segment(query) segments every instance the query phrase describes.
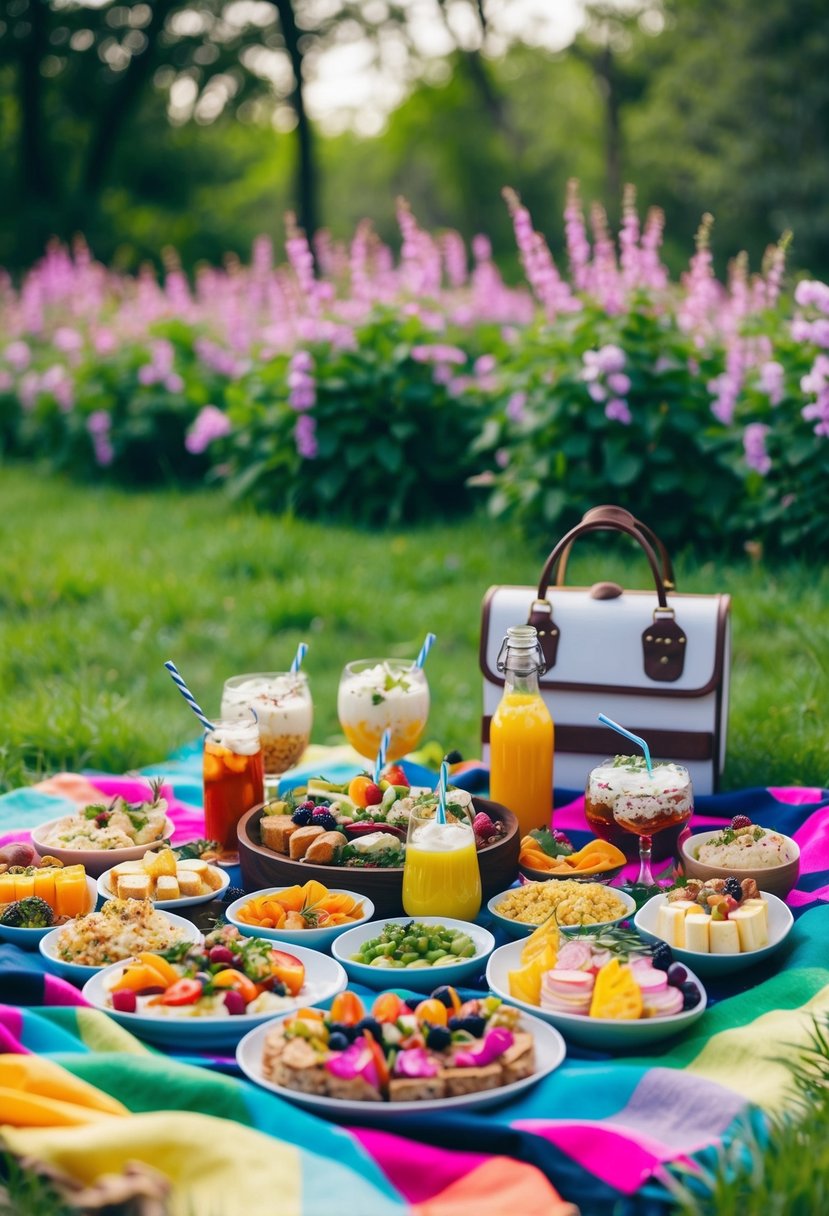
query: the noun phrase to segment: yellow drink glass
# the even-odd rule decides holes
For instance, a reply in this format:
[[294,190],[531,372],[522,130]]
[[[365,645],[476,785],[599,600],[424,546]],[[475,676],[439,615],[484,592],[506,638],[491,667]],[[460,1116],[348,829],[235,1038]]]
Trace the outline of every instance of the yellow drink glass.
[[480,911],[482,895],[480,872],[473,831],[469,822],[437,823],[434,817],[426,818],[410,816],[404,865],[402,902],[408,916],[442,916],[452,919],[473,921]]

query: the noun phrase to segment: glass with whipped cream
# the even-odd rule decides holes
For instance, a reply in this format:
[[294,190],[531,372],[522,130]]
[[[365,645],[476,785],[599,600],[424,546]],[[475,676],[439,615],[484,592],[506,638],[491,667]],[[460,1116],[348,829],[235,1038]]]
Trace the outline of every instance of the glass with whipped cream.
[[313,720],[313,705],[307,677],[304,673],[272,672],[237,675],[225,681],[220,714],[227,719],[249,719],[251,709],[255,714],[259,728],[266,784],[275,794],[279,779],[284,772],[297,764],[309,743]]
[[205,732],[203,767],[205,834],[207,839],[218,841],[220,850],[219,864],[230,865],[239,863],[237,825],[242,816],[249,810],[264,801],[263,756],[258,726],[249,712],[246,718],[222,719],[214,723],[212,730]]
[[651,869],[652,837],[658,832],[687,823],[693,812],[693,794],[689,772],[685,767],[671,762],[654,761],[650,772],[644,756],[616,756],[593,769],[589,775],[585,795],[585,814],[590,822],[611,818],[619,827],[639,837],[640,873],[636,881],[649,886],[655,884]]
[[440,823],[434,818],[411,815],[408,824],[403,880],[402,901],[406,914],[413,917],[434,916],[473,921],[480,911],[482,890],[475,838],[471,823],[466,820]]
[[341,676],[338,693],[338,713],[340,724],[349,742],[360,755],[374,760],[384,731],[390,729],[390,740],[386,759],[393,761],[404,756],[416,747],[424,732],[430,707],[429,689],[423,669],[410,660],[386,659],[365,659],[347,663]]

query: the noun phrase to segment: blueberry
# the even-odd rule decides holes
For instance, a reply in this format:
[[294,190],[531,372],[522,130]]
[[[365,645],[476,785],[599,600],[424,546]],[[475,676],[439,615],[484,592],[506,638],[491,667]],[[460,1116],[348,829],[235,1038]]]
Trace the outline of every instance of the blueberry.
[[336,1032],[329,1035],[328,1046],[331,1051],[345,1051],[349,1045],[349,1039],[342,1033]]
[[356,1024],[355,1029],[358,1033],[364,1031],[369,1031],[375,1040],[379,1043],[383,1041],[382,1030],[381,1026],[377,1019],[368,1015]]
[[452,1009],[456,1008],[454,997],[457,995],[452,987],[443,984],[431,992],[431,998],[441,1001],[447,1009]]
[[661,942],[654,947],[653,954],[653,964],[655,968],[662,970],[667,971],[673,960],[673,953],[670,946],[667,943]]
[[356,1036],[356,1027],[342,1023],[332,1022],[328,1024],[329,1034],[342,1037],[348,1044],[352,1042]]
[[442,1051],[449,1047],[451,1043],[451,1034],[447,1027],[439,1026],[433,1026],[429,1028],[426,1038],[426,1044],[428,1048],[437,1051]]
[[667,978],[670,985],[676,987],[681,987],[687,979],[687,971],[680,963],[674,963],[667,969]]
[[680,990],[683,996],[683,1009],[686,1010],[693,1008],[699,1003],[700,997],[699,991],[695,983],[689,981],[680,985]]

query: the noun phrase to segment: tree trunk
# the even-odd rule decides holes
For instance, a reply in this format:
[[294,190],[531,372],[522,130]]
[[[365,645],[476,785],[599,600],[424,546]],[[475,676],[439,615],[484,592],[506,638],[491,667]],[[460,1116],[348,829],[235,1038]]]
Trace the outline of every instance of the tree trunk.
[[294,80],[294,85],[289,99],[297,120],[298,161],[297,168],[297,209],[299,222],[310,243],[319,225],[317,179],[314,138],[305,105],[304,94],[303,53],[300,44],[301,33],[296,23],[292,0],[275,0],[280,20],[284,40],[291,62]]
[[48,8],[39,0],[30,0],[26,13],[32,29],[22,48],[19,63],[19,90],[21,114],[20,137],[20,177],[24,197],[34,204],[43,204],[51,195],[51,184],[46,164],[44,131],[42,111],[42,79],[40,71],[41,60],[47,45],[47,32]]

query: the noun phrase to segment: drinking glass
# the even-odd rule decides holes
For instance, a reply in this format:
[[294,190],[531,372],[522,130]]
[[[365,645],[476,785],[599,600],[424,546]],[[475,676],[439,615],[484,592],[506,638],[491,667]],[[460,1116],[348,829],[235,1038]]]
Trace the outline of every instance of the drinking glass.
[[416,747],[424,732],[430,706],[429,689],[423,669],[416,666],[412,660],[386,659],[364,659],[347,663],[340,678],[338,693],[338,715],[341,726],[349,742],[359,754],[372,760],[376,757],[383,731],[388,728],[391,733],[386,759],[393,761],[404,756]]
[[276,795],[280,778],[284,772],[297,764],[309,743],[313,719],[313,705],[307,678],[303,672],[244,673],[230,678],[224,684],[220,715],[225,719],[249,719],[251,709],[257,717],[262,750],[266,790],[271,797]]
[[245,718],[221,719],[205,734],[203,765],[205,830],[207,839],[218,841],[220,849],[219,865],[236,865],[239,859],[236,829],[240,819],[248,810],[264,801],[263,759],[258,726],[252,715]]
[[482,895],[480,872],[472,824],[465,820],[439,824],[435,817],[421,817],[413,815],[409,818],[404,865],[402,900],[405,913],[410,916],[439,916],[472,922],[480,911]]
[[639,837],[640,872],[636,881],[649,886],[654,884],[651,865],[653,835],[668,828],[687,823],[693,812],[693,794],[689,772],[684,766],[655,760],[650,774],[642,756],[618,756],[591,770],[585,793],[585,814],[591,822],[611,816],[617,826]]

